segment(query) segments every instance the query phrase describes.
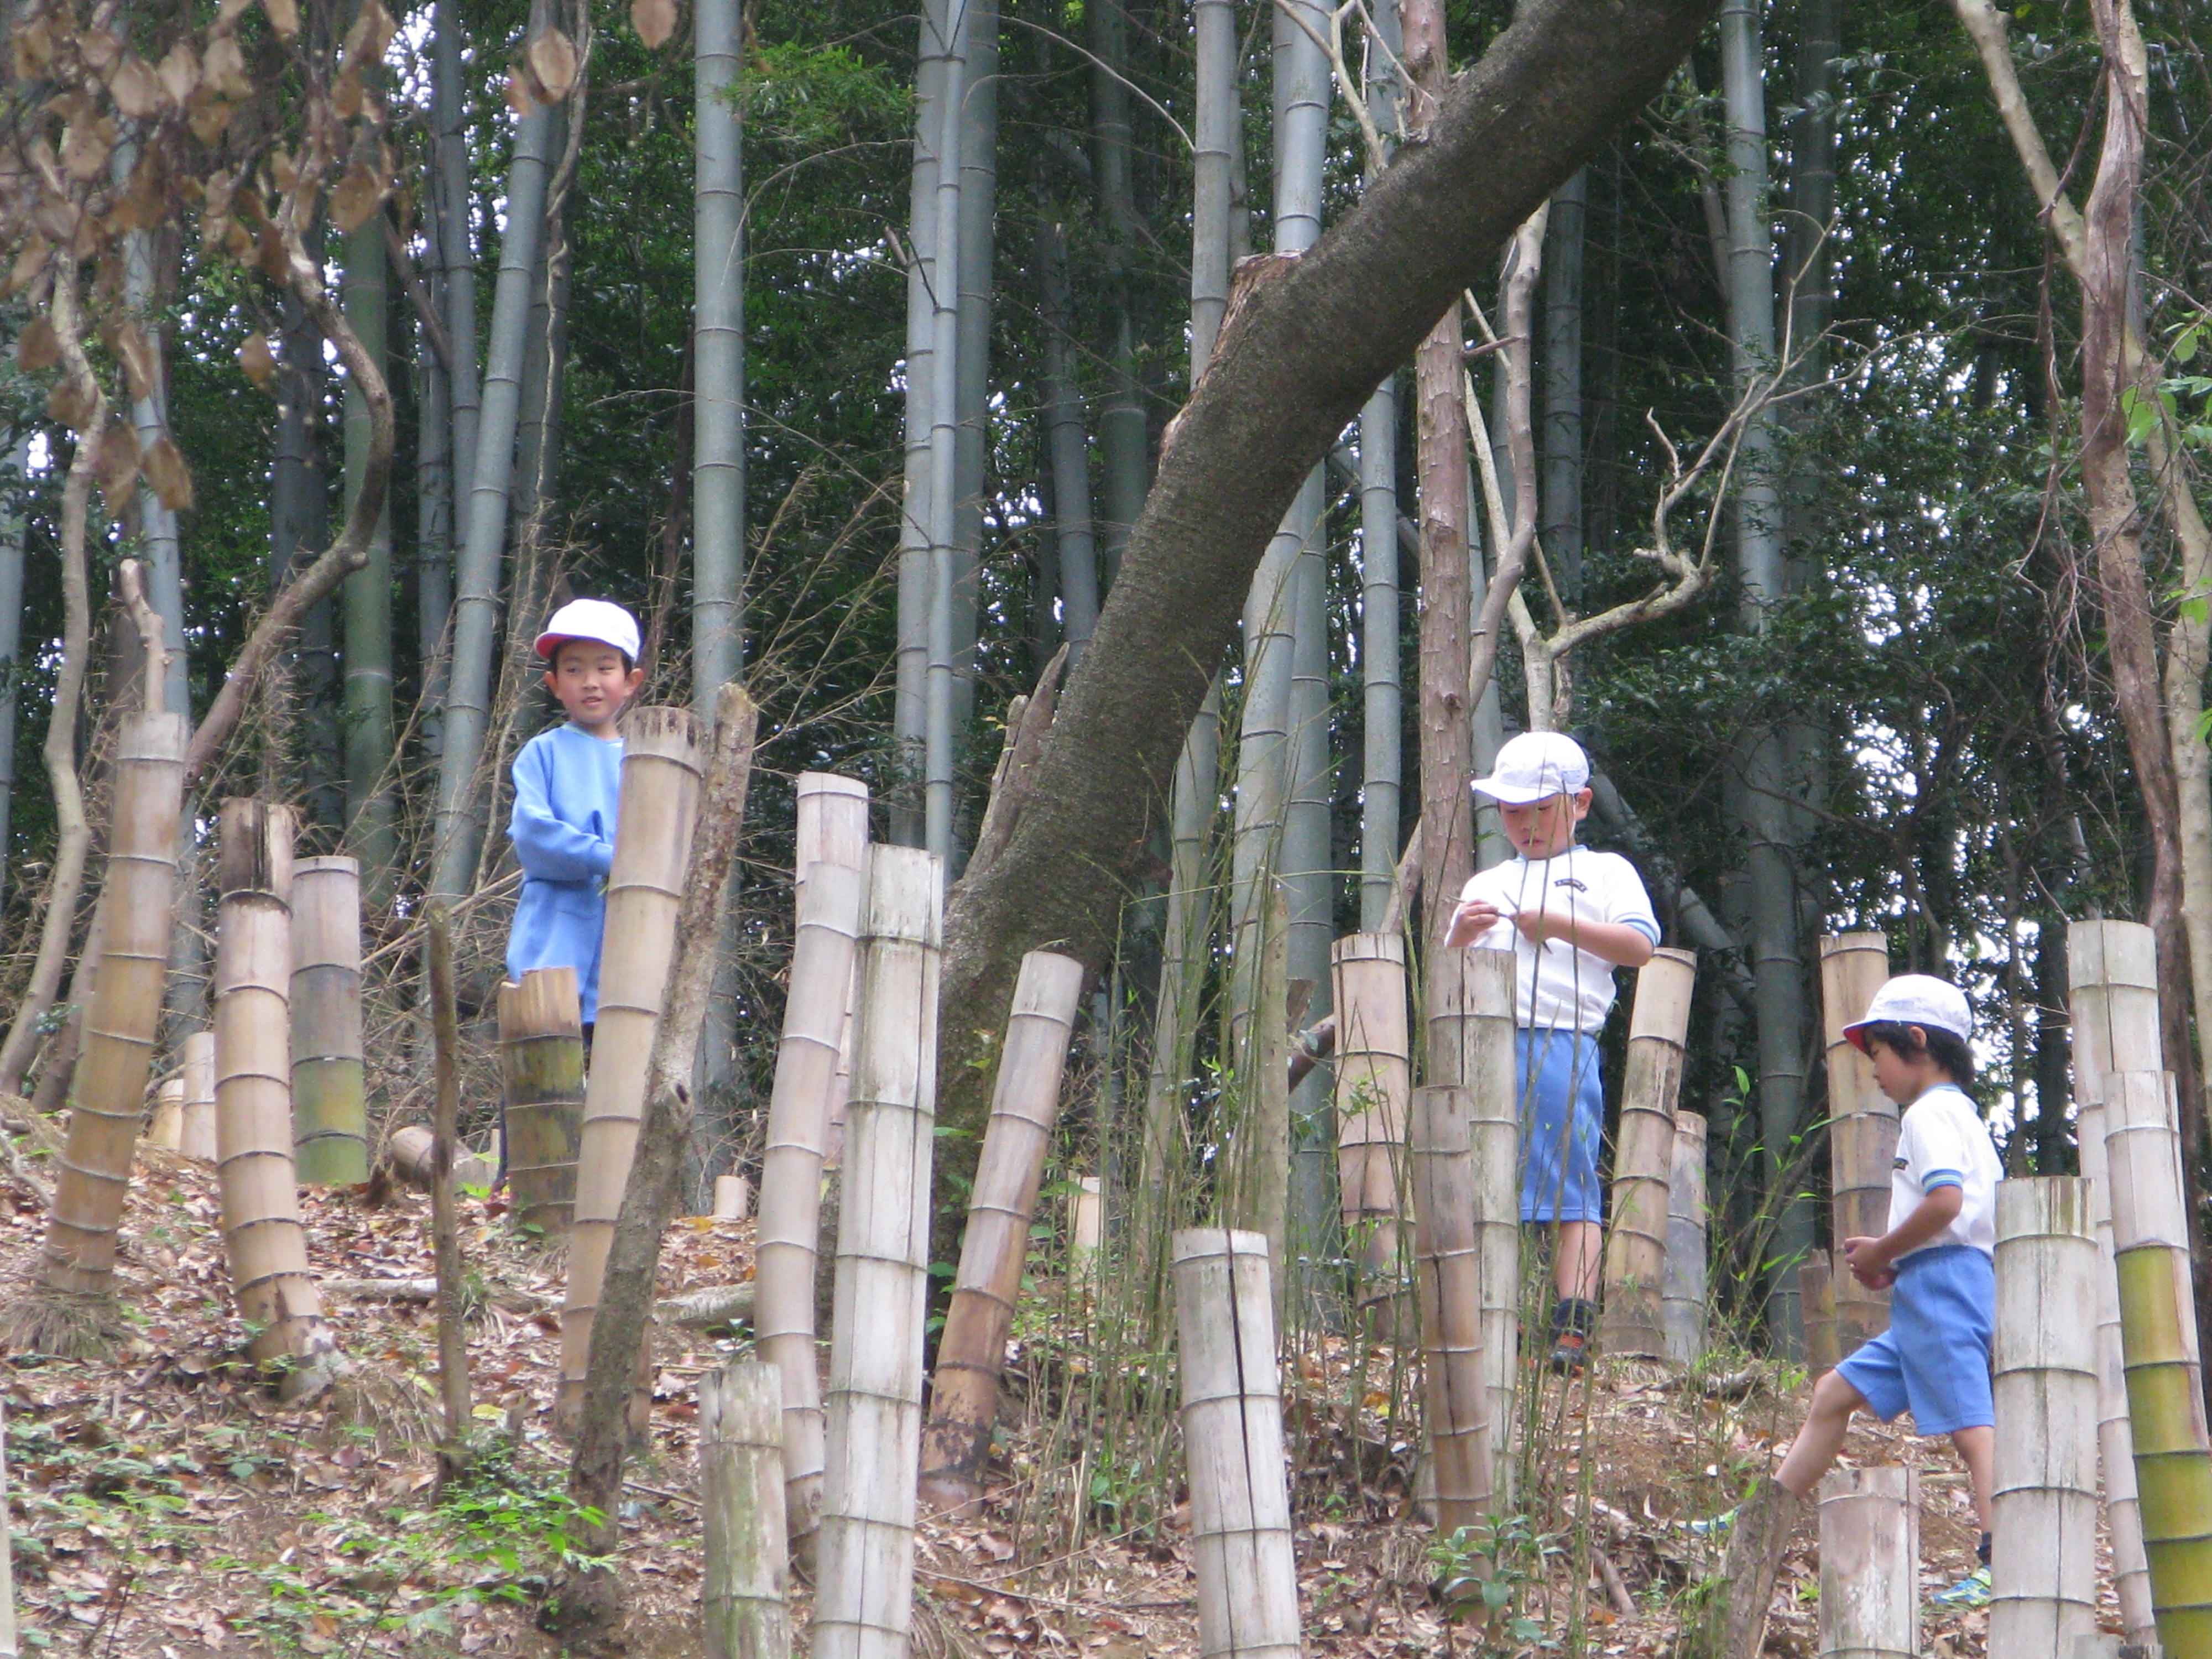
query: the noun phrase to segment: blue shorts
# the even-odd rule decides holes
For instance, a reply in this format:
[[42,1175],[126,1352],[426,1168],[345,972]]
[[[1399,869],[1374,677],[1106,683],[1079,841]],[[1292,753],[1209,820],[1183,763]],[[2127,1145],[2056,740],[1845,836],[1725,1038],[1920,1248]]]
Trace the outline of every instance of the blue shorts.
[[1990,1359],[1994,1306],[1994,1268],[1990,1256],[1969,1245],[1932,1246],[1903,1258],[1893,1292],[1890,1328],[1842,1362],[1837,1370],[1885,1423],[1910,1408],[1917,1434],[1932,1437],[1966,1428],[1995,1425]]
[[1571,1030],[1516,1030],[1516,1077],[1521,1103],[1520,1212],[1522,1223],[1566,1221],[1603,1222],[1603,1189],[1598,1176],[1603,1120],[1603,1095],[1599,1049],[1595,1037]]

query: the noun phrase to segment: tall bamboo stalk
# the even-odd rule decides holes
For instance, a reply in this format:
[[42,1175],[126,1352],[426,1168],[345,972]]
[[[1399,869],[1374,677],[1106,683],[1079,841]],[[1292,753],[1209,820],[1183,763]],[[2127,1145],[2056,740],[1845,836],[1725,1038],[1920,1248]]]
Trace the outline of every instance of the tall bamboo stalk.
[[1662,947],[1638,973],[1624,1073],[1613,1187],[1613,1219],[1607,1236],[1603,1276],[1603,1345],[1609,1354],[1658,1357],[1665,1352],[1662,1308],[1675,1110],[1696,971],[1695,952]]
[[999,0],[965,0],[971,15],[967,47],[960,155],[959,236],[952,537],[951,688],[955,734],[966,731],[975,709],[977,634],[990,449],[990,360],[994,312],[994,276],[999,128]]
[[1172,1256],[1182,1391],[1182,1425],[1189,1467],[1193,1566],[1197,1592],[1200,1653],[1206,1659],[1296,1659],[1302,1653],[1297,1586],[1286,1484],[1268,1241],[1256,1233],[1208,1228],[1177,1232],[1173,1238]]
[[1479,1521],[1489,1504],[1493,1483],[1488,1391],[1483,1349],[1480,1243],[1474,1218],[1472,1099],[1462,1088],[1431,1085],[1413,1091],[1410,1142],[1419,1300],[1424,1353],[1424,1406],[1433,1462],[1438,1532],[1447,1536]]
[[461,515],[464,541],[456,562],[452,658],[439,773],[431,890],[453,897],[466,894],[476,866],[483,820],[477,774],[489,731],[491,689],[496,649],[501,556],[505,546],[533,283],[541,266],[539,254],[556,111],[534,103],[517,121],[507,188],[505,224],[465,510]]
[[567,1421],[581,1403],[594,1310],[644,1109],[650,1058],[665,998],[702,775],[698,721],[688,709],[656,707],[635,710],[626,717],[617,834],[607,885],[599,1000],[579,1143],[579,1162],[562,1322],[562,1370],[556,1415]]
[[[1829,1101],[1832,1205],[1831,1233],[1838,1248],[1847,1237],[1876,1237],[1887,1231],[1891,1170],[1899,1124],[1898,1107],[1883,1094],[1875,1079],[1871,1060],[1843,1036],[1844,1027],[1862,1018],[1875,993],[1889,976],[1887,938],[1878,932],[1824,937],[1819,941]],[[1838,1273],[1832,1279],[1838,1353],[1844,1358],[1888,1327],[1888,1291],[1865,1287],[1850,1273]]]
[[907,277],[904,434],[904,487],[900,524],[896,605],[896,678],[893,731],[902,783],[892,800],[892,839],[902,845],[920,844],[923,833],[922,798],[931,609],[932,438],[936,363],[934,317],[939,282],[936,264],[940,145],[943,140],[945,66],[951,40],[946,0],[922,0],[915,85],[915,144],[911,167]]
[[872,851],[864,932],[861,1014],[837,1259],[814,1651],[822,1659],[902,1659],[908,1650],[913,1599],[912,1575],[930,1225],[943,866],[922,849],[879,847]]
[[[1220,1210],[1228,1224],[1267,1237],[1275,1262],[1285,1261],[1291,1139],[1286,1042],[1286,902],[1280,884],[1269,879],[1261,908],[1260,933],[1247,944],[1256,951],[1255,999],[1250,1016],[1243,1025],[1235,1051],[1237,1119],[1230,1133],[1231,1149]],[[1289,1275],[1279,1271],[1273,1280],[1279,1291]]]
[[782,1406],[779,1373],[766,1363],[738,1361],[702,1374],[698,1385],[700,1486],[703,1557],[702,1586],[707,1659],[785,1659],[791,1650],[781,1426]]
[[323,1319],[316,1282],[309,1268],[298,1203],[290,1105],[289,992],[292,969],[289,902],[295,817],[292,808],[250,799],[232,799],[221,805],[215,1040],[222,1226],[241,1315],[256,1333],[247,1352],[258,1363],[287,1366],[282,1391],[295,1400],[320,1392],[335,1380],[340,1363],[335,1334]]
[[[1381,382],[1362,410],[1359,429],[1362,715],[1363,750],[1360,836],[1360,927],[1370,933],[1382,928],[1394,885],[1401,833],[1401,609],[1397,491],[1398,383],[1394,376]],[[1402,40],[1397,0],[1381,0],[1371,9],[1376,47],[1367,53],[1364,94],[1371,116],[1389,149],[1403,120]]]
[[298,860],[293,871],[291,1002],[293,1113],[295,1157],[300,1181],[308,1184],[352,1185],[368,1180],[366,1079],[362,1020],[361,896],[359,864],[351,857],[321,857]]
[[1583,478],[1584,441],[1583,401],[1583,289],[1589,177],[1587,167],[1578,171],[1553,193],[1545,239],[1542,364],[1543,388],[1540,521],[1542,545],[1562,598],[1571,606],[1580,601],[1583,584]]
[[2082,1313],[2094,1304],[2098,1261],[2088,1180],[2055,1176],[2003,1181],[1996,1192],[1996,1308],[1993,1350],[1996,1421],[1990,1653],[2072,1655],[2078,1638],[2096,1628],[2097,1420],[2096,1329]]
[[[359,854],[372,893],[383,896],[398,874],[398,805],[392,774],[396,738],[393,693],[392,553],[389,493],[383,493],[363,566],[346,578],[341,591],[343,621],[342,744],[346,793],[347,844]],[[380,374],[386,371],[390,301],[384,216],[379,212],[346,238],[343,291],[346,319]],[[349,515],[368,474],[374,437],[369,403],[352,375],[348,375],[343,404],[345,501]],[[303,1160],[303,1179],[319,1179]]]
[[212,1164],[217,1158],[216,1098],[213,1031],[191,1032],[184,1041],[181,1066],[185,1095],[179,1152],[182,1156]]
[[1694,1364],[1704,1354],[1707,1304],[1706,1184],[1707,1120],[1702,1114],[1678,1111],[1671,1158],[1667,1251],[1663,1280],[1662,1316],[1666,1358],[1677,1364]]
[[504,1152],[515,1226],[551,1239],[565,1238],[571,1229],[576,1187],[586,1080],[585,1052],[575,969],[564,966],[526,971],[520,981],[502,983],[497,999],[504,1103]]
[[1335,1091],[1340,1205],[1343,1224],[1369,1282],[1360,1292],[1363,1301],[1396,1289],[1402,1175],[1397,1152],[1404,1139],[1411,1074],[1405,941],[1402,933],[1358,933],[1336,941],[1331,951],[1337,1019]]
[[1468,1091],[1472,1112],[1475,1217],[1480,1237],[1485,1364],[1491,1390],[1489,1419],[1501,1490],[1510,1486],[1510,1468],[1505,1458],[1512,1437],[1520,1311],[1521,1248],[1517,1168],[1520,1131],[1513,1004],[1513,957],[1507,951],[1443,951],[1428,973],[1427,1063],[1431,1081],[1455,1083]]
[[2104,1078],[2115,1071],[2157,1071],[2163,1063],[2154,933],[2145,925],[2087,920],[2068,928],[2069,1015],[2074,1057],[2074,1093],[2077,1104],[2076,1137],[2082,1175],[2091,1180],[2093,1213],[2100,1255],[2097,1297],[2100,1462],[2117,1594],[2128,1639],[2139,1645],[2156,1638],[2127,1395],[2105,1143]]
[[2114,1072],[2103,1079],[2105,1133],[2126,1383],[2149,1583],[2160,1642],[2176,1656],[2212,1651],[2212,1434],[2208,1433],[2172,1074],[2168,1073]]
[[921,1442],[920,1492],[922,1501],[940,1510],[965,1513],[980,1501],[984,1469],[997,1419],[999,1384],[1030,1243],[1030,1233],[1085,969],[1073,957],[1033,951],[1024,957],[1000,1058],[991,1114],[976,1170],[958,1271],[938,1350],[928,1418]]
[[118,741],[100,953],[73,1081],[70,1121],[43,1255],[42,1285],[9,1322],[15,1341],[48,1352],[73,1352],[99,1343],[112,1319],[114,1259],[161,1006],[168,952],[186,726],[184,714],[161,712],[160,664],[149,660],[146,679],[151,708],[126,717]]
[[1895,1466],[1837,1469],[1823,1479],[1818,1494],[1820,1577],[1819,1653],[1826,1659],[1912,1659],[1920,1652],[1918,1620],[1918,1471]]
[[692,518],[692,667],[695,704],[705,718],[720,687],[738,676],[743,657],[742,593],[744,547],[744,380],[742,123],[737,103],[741,27],[739,0],[701,0],[694,16],[695,134]]
[[148,1144],[173,1152],[180,1151],[182,1141],[182,1125],[185,1084],[181,1076],[167,1079],[158,1085],[146,1133]]

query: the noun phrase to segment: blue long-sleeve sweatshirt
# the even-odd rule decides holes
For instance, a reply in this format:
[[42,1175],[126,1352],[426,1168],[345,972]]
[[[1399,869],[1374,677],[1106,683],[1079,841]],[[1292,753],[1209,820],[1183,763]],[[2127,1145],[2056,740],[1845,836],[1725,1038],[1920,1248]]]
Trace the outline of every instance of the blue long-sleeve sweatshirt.
[[610,870],[617,825],[623,746],[566,723],[541,733],[524,746],[514,763],[514,802],[509,832],[525,878],[510,935],[506,966],[513,981],[532,969],[565,965],[576,969],[583,1021],[595,1021],[605,912],[604,880]]

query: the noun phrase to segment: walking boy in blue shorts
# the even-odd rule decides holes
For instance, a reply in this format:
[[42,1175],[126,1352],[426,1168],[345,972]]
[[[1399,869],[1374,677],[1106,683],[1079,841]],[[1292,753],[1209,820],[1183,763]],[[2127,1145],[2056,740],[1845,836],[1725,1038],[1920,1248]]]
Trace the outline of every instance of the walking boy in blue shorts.
[[508,977],[516,981],[530,970],[563,965],[575,969],[586,1035],[595,1023],[605,901],[604,890],[616,835],[623,747],[618,722],[624,708],[642,684],[638,623],[625,609],[605,599],[578,599],[556,610],[536,642],[536,653],[549,663],[545,681],[568,716],[565,722],[537,735],[521,749],[513,766],[514,799],[509,832],[525,878],[506,955]]
[[[1948,1435],[1966,1467],[1980,1529],[1979,1566],[1964,1580],[1930,1599],[1938,1605],[1975,1607],[1988,1603],[1994,1432],[1990,1353],[1994,1316],[1995,1190],[2003,1169],[1989,1133],[1962,1085],[1972,1079],[1972,1017],[1964,994],[1942,979],[1910,974],[1892,979],[1875,994],[1863,1019],[1844,1029],[1847,1038],[1872,1059],[1882,1092],[1905,1108],[1896,1150],[1888,1230],[1878,1238],[1847,1238],[1843,1244],[1853,1276],[1870,1288],[1893,1288],[1890,1327],[1819,1380],[1805,1424],[1774,1475],[1774,1484],[1799,1503],[1808,1499],[1841,1449],[1852,1414],[1863,1406],[1886,1423],[1909,1408],[1920,1436]],[[1787,1522],[1755,1530],[1786,1536]],[[1780,1540],[1770,1545],[1778,1563]]]
[[1517,1077],[1522,1108],[1521,1220],[1556,1227],[1552,1365],[1563,1372],[1582,1369],[1594,1324],[1604,1216],[1599,1162],[1604,1108],[1597,1037],[1614,1000],[1614,969],[1644,965],[1658,944],[1659,929],[1640,878],[1626,859],[1576,846],[1576,828],[1591,807],[1590,767],[1582,747],[1563,733],[1530,732],[1514,737],[1500,749],[1492,774],[1472,787],[1498,801],[1503,828],[1516,854],[1468,882],[1447,936],[1447,945],[1514,951]]

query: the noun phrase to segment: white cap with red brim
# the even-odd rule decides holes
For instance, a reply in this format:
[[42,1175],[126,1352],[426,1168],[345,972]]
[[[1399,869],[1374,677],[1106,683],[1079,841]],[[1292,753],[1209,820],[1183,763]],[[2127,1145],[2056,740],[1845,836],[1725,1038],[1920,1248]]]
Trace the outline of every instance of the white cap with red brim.
[[535,641],[535,652],[540,658],[550,659],[562,643],[573,641],[586,641],[607,645],[624,653],[635,665],[641,654],[641,637],[637,622],[623,606],[604,599],[585,599],[570,601],[556,611]]
[[1971,1010],[1964,993],[1947,981],[1927,975],[1904,975],[1889,979],[1872,998],[1864,1018],[1844,1027],[1843,1035],[1855,1047],[1865,1053],[1864,1029],[1875,1024],[1893,1024],[1947,1031],[1964,1041],[1971,1039],[1973,1028]]

